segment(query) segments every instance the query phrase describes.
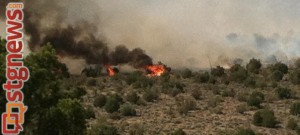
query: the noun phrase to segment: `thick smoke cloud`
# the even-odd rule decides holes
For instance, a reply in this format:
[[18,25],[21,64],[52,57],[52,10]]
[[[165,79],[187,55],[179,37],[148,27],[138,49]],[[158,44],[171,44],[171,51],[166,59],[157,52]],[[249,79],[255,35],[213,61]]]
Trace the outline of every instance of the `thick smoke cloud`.
[[[207,68],[211,65],[213,66],[239,62],[245,63],[253,57],[261,59],[264,63],[269,63],[281,61],[286,63],[295,58],[300,57],[300,16],[299,0],[263,0],[240,1],[234,0],[221,1],[219,0],[174,0],[170,1],[154,0],[90,0],[86,1],[78,0],[51,0],[26,0],[27,22],[33,23],[26,23],[26,31],[30,37],[31,51],[47,42],[59,39],[65,39],[54,45],[60,55],[76,58],[82,58],[87,59],[89,63],[99,62],[104,64],[106,60],[112,64],[125,63],[130,63],[135,66],[143,65],[143,63],[152,63],[152,59],[142,51],[132,51],[137,47],[141,47],[155,60],[161,61],[166,64],[172,67]],[[135,52],[141,55],[133,56],[129,52]],[[121,44],[127,45],[125,47],[114,47]],[[70,38],[65,35],[72,35]],[[79,41],[89,41],[81,43]],[[72,48],[68,48],[71,43]],[[57,45],[66,43],[66,45]]]
[[[64,8],[65,4],[70,6],[73,5],[65,0],[53,0],[49,1],[43,0],[26,0],[25,5],[24,14],[25,12],[24,25],[25,32],[29,37],[28,45],[31,51],[34,51],[44,45],[49,43],[53,46],[60,57],[68,57],[80,59],[80,58],[85,60],[87,64],[112,64],[116,65],[121,64],[130,64],[137,68],[142,67],[146,65],[152,64],[152,60],[142,49],[138,48],[134,49],[131,51],[124,46],[116,48],[116,51],[111,53],[109,47],[102,38],[97,38],[94,34],[98,32],[98,28],[95,22],[89,22],[84,19],[76,20],[76,22],[68,23],[68,8]],[[128,51],[124,54],[118,52],[123,50]],[[120,62],[119,58],[124,58]],[[75,3],[80,1],[74,0]],[[1,9],[6,9],[2,7]],[[3,19],[3,14],[1,18]],[[6,3],[1,4],[5,5]]]

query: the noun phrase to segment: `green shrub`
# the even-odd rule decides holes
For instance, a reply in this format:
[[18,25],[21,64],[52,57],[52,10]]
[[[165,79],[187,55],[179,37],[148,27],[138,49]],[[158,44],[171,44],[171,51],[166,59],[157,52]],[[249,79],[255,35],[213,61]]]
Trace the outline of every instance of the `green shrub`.
[[117,99],[113,97],[109,97],[106,102],[105,107],[104,105],[105,110],[109,113],[112,113],[118,111],[119,107],[120,109],[120,104]]
[[300,68],[300,58],[298,58],[295,62],[294,64],[295,68]]
[[235,92],[233,89],[227,89],[223,91],[222,94],[223,97],[234,97],[236,93]]
[[296,129],[298,126],[297,121],[294,119],[289,119],[289,120],[286,127],[289,129],[293,130],[297,130]]
[[186,134],[182,129],[178,129],[176,130],[169,135],[186,135]]
[[111,113],[108,115],[110,119],[115,120],[120,120],[121,118],[120,114],[118,112],[114,112],[112,113]]
[[164,82],[162,86],[162,91],[165,95],[166,94],[170,95],[174,97],[179,94],[184,92],[184,87],[186,86],[182,83],[178,82]]
[[296,131],[297,135],[300,135],[300,127],[296,127]]
[[247,79],[248,75],[247,70],[243,67],[240,65],[236,64],[230,68],[230,80],[240,83],[241,83],[245,80]]
[[86,119],[95,118],[96,118],[95,115],[95,113],[92,107],[88,107],[86,110],[86,114],[85,112],[86,116]]
[[289,73],[288,72],[288,66],[287,65],[280,62],[275,63],[277,64],[271,65],[271,69],[274,73],[274,71],[279,71],[285,74]]
[[78,86],[73,89],[72,90],[70,94],[70,97],[73,98],[77,98],[78,99],[87,93],[84,87],[80,86]]
[[119,135],[117,128],[111,125],[105,125],[103,124],[98,127],[96,128],[98,129],[94,129],[95,131],[93,132],[96,132],[91,134],[93,135]]
[[249,97],[249,94],[245,92],[239,92],[237,95],[237,97],[238,101],[243,102],[247,102]]
[[129,104],[123,104],[120,109],[120,111],[123,116],[135,116],[136,114],[136,112],[133,106]]
[[260,105],[263,100],[264,100],[264,96],[263,93],[255,91],[255,92],[252,93],[249,97],[247,101],[247,104],[250,106],[254,106],[260,108],[261,106]]
[[152,88],[150,89],[146,89],[143,95],[143,99],[148,102],[153,102],[153,101],[158,99],[159,97],[159,91],[156,90]]
[[118,101],[116,102],[123,103],[124,103],[123,99],[120,95],[115,93],[115,94],[110,95],[110,97],[116,99]]
[[208,82],[211,84],[215,84],[217,81],[215,77],[212,76],[210,77]]
[[191,96],[195,98],[197,100],[201,99],[202,94],[200,90],[196,89],[193,89],[191,92]]
[[182,73],[182,77],[185,78],[191,78],[193,76],[193,72],[189,69],[186,68]]
[[245,81],[244,83],[246,87],[250,87],[255,88],[256,84],[256,82],[253,77],[248,77]]
[[208,72],[204,72],[206,73],[202,73],[198,74],[195,78],[195,81],[198,83],[207,83],[209,80],[210,76]]
[[255,135],[255,133],[252,129],[248,128],[242,128],[238,130],[236,134],[237,135]]
[[102,94],[98,95],[95,97],[94,103],[93,103],[95,107],[101,107],[105,105],[106,101],[106,96]]
[[299,85],[300,83],[300,69],[298,69],[294,70],[294,71],[290,73],[290,79],[293,84]]
[[273,72],[272,71],[271,78],[272,80],[277,82],[282,80],[282,79],[284,75],[284,73],[278,70],[277,70]]
[[278,98],[283,99],[288,99],[292,97],[291,93],[291,89],[285,88],[280,88],[282,87],[276,89],[276,93],[278,97]]
[[244,114],[245,111],[247,111],[247,106],[245,105],[239,105],[236,107],[236,111],[241,114]]
[[87,86],[96,86],[97,84],[97,80],[94,78],[90,78],[87,82]]
[[215,67],[217,68],[212,68],[211,71],[211,75],[216,77],[220,77],[224,75],[225,75],[225,69],[223,67],[219,66]]
[[139,80],[139,79],[142,75],[142,72],[134,72],[130,74],[126,77],[126,80],[125,80],[128,85],[130,85],[134,83]]
[[143,135],[145,131],[143,125],[138,124],[134,124],[130,127],[129,131],[129,135]]
[[270,110],[264,109],[258,111],[254,114],[253,119],[253,124],[257,126],[261,126],[271,128],[275,128],[277,121],[276,123],[276,119],[274,115],[274,112]]
[[252,58],[246,66],[247,70],[252,73],[258,74],[260,69],[262,65],[260,61],[261,60],[259,60]]
[[180,114],[185,114],[185,115],[189,112],[187,111],[194,110],[196,107],[196,103],[194,99],[190,97],[179,96],[175,98],[176,102],[177,108]]
[[193,73],[190,69],[186,68],[181,74],[182,77],[185,78],[191,78],[193,75]]
[[300,102],[296,102],[295,104],[294,102],[290,108],[290,113],[293,115],[297,115],[297,117],[300,113]]
[[127,93],[126,98],[126,100],[132,103],[136,104],[140,97],[138,95],[136,91],[129,91],[131,92]]
[[209,99],[208,103],[208,107],[216,107],[219,103],[223,102],[222,98],[220,96],[216,96],[216,97]]

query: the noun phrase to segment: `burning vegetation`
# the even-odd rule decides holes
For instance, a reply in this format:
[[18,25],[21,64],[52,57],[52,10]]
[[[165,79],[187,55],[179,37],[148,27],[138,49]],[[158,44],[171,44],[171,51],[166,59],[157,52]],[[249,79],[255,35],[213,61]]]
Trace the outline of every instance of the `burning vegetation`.
[[150,65],[145,67],[147,75],[147,76],[151,77],[156,76],[160,76],[165,73],[168,72],[172,71],[171,70],[171,69],[172,68],[168,67],[160,62],[158,64]]

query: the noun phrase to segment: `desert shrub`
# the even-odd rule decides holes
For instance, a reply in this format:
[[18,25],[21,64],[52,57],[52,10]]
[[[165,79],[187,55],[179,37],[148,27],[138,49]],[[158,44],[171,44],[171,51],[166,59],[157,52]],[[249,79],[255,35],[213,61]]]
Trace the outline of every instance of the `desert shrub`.
[[259,108],[261,103],[264,99],[264,97],[263,93],[255,91],[255,92],[252,93],[249,97],[247,101],[247,104],[250,106],[254,106]]
[[121,74],[116,74],[110,78],[113,79],[111,80],[118,81],[125,80],[125,76]]
[[193,72],[189,69],[186,68],[182,73],[181,76],[184,78],[191,78],[193,76]]
[[290,79],[293,84],[300,84],[300,69],[298,69],[294,70],[294,71],[290,73]]
[[200,90],[196,89],[193,89],[191,92],[191,96],[195,98],[197,100],[201,99],[202,94]]
[[136,104],[140,97],[138,95],[136,91],[129,91],[131,92],[127,93],[126,97],[125,97],[127,101],[131,102],[132,103]]
[[298,123],[297,122],[295,119],[289,119],[289,120],[286,127],[289,129],[294,130],[298,127]]
[[217,79],[214,77],[212,76],[210,77],[208,82],[211,84],[216,84],[217,83]]
[[208,107],[216,107],[219,103],[223,102],[223,100],[220,96],[216,96],[216,97],[209,99],[208,103]]
[[234,97],[236,93],[235,92],[233,89],[227,89],[223,91],[221,95],[224,97]]
[[170,79],[170,73],[168,72],[164,73],[163,73],[160,78],[163,82],[168,82]]
[[106,96],[102,94],[100,94],[96,96],[93,104],[94,104],[95,107],[101,107],[105,105],[106,101]]
[[194,110],[196,107],[196,103],[194,99],[190,97],[179,96],[175,98],[176,102],[177,108],[180,114],[185,114],[185,115],[189,112],[187,111]]
[[267,85],[267,84],[265,80],[261,79],[257,79],[256,82],[256,87],[263,89],[268,86]]
[[176,130],[169,135],[186,135],[186,134],[182,129],[178,129]]
[[291,89],[285,88],[280,88],[282,87],[276,89],[276,93],[279,99],[288,99],[292,97],[291,93]]
[[133,87],[136,88],[143,88],[152,87],[154,83],[154,80],[151,78],[144,76],[140,76],[136,82],[134,84],[133,82]]
[[231,71],[229,78],[230,76],[230,80],[240,83],[244,81],[246,78],[247,80],[248,75],[247,70],[243,67],[240,65],[236,64],[230,68],[230,73]]
[[209,80],[210,76],[208,72],[204,72],[206,73],[200,73],[195,77],[195,81],[198,83],[207,83]]
[[254,88],[256,86],[256,82],[253,77],[249,77],[245,80],[244,84],[246,87],[250,87]]
[[94,131],[90,134],[93,135],[119,135],[118,130],[117,128],[111,125],[106,124],[102,124],[97,127],[93,127],[92,131],[93,130]]
[[70,98],[77,98],[78,99],[87,93],[84,87],[80,86],[78,86],[76,87],[71,89],[70,94],[69,92]]
[[236,97],[237,97],[238,101],[243,102],[247,102],[249,97],[249,94],[245,92],[239,92]]
[[158,99],[159,98],[159,94],[158,90],[152,88],[150,89],[146,89],[142,97],[143,97],[144,100],[148,102],[153,102],[153,101]]
[[296,68],[300,68],[300,59],[299,57],[296,61],[295,59],[294,66]]
[[212,68],[211,71],[211,75],[216,77],[220,77],[224,75],[225,75],[225,69],[223,67],[219,66],[215,67],[217,68]]
[[211,113],[218,114],[223,114],[222,110],[224,109],[221,107],[213,107],[215,108],[211,108],[209,109]]
[[274,71],[279,71],[285,74],[289,73],[288,72],[288,66],[287,65],[280,62],[275,63],[277,64],[271,65],[271,69],[274,73]]
[[272,80],[277,82],[282,80],[282,79],[284,75],[284,73],[278,70],[274,71],[273,71],[271,75],[271,78]]
[[253,119],[253,124],[257,126],[261,126],[271,128],[275,128],[277,121],[276,123],[276,119],[274,115],[274,112],[270,110],[266,109],[263,109],[258,111],[254,114]]
[[117,112],[112,112],[114,113],[110,113],[108,116],[110,119],[115,120],[120,120],[121,118],[120,114]]
[[128,85],[130,85],[134,83],[139,80],[139,79],[142,75],[142,72],[134,72],[130,74],[125,78],[125,80]]
[[294,115],[298,116],[300,113],[300,102],[295,102],[297,103],[293,103],[290,108],[290,112],[293,116]]
[[174,97],[175,96],[179,94],[184,92],[184,87],[186,86],[182,83],[178,82],[165,82],[164,84],[163,82],[162,91],[163,93],[168,94]]
[[97,84],[97,80],[94,78],[90,78],[87,82],[87,86],[96,86]]
[[138,124],[134,124],[130,127],[129,131],[129,135],[143,135],[145,131],[143,125]]
[[86,119],[95,118],[96,118],[95,115],[95,113],[92,107],[88,107],[86,110],[86,115],[85,113]]
[[221,78],[221,82],[225,84],[225,85],[229,85],[230,84],[230,80],[228,76],[225,76]]
[[255,133],[252,129],[248,128],[242,128],[238,129],[236,134],[234,135],[255,135]]
[[118,101],[116,102],[123,103],[124,103],[123,98],[119,95],[121,94],[118,94],[114,93],[116,94],[111,94],[110,97],[116,99]]
[[86,127],[86,120],[85,122],[86,114],[86,110],[85,110],[77,99],[61,99],[56,106],[54,106],[48,109],[45,115],[40,116],[40,120],[41,120],[39,124],[38,134],[42,134],[53,135],[57,134],[74,135],[81,135],[85,133]]
[[128,104],[123,104],[120,109],[121,114],[124,116],[135,116],[136,115],[136,111],[134,107],[132,105]]
[[104,105],[105,110],[109,113],[112,113],[118,111],[118,110],[120,107],[120,103],[117,101],[119,100],[113,97],[109,97],[106,102],[105,107]]
[[241,114],[244,114],[245,111],[247,111],[247,106],[245,105],[239,105],[236,107],[236,111]]
[[300,135],[300,127],[296,127],[296,131],[297,135]]
[[260,61],[261,60],[259,60],[252,58],[246,66],[247,70],[252,73],[258,74],[260,69],[262,65]]

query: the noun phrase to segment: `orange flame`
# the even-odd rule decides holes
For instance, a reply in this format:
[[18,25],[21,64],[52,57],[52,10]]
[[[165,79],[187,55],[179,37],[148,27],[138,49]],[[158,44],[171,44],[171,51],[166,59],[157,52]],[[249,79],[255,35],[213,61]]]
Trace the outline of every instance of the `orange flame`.
[[115,71],[113,69],[110,65],[106,65],[107,71],[109,76],[114,76],[115,75]]
[[166,68],[165,65],[149,65],[151,66],[147,66],[145,67],[147,71],[151,72],[146,75],[152,77],[155,76],[160,76],[164,73],[166,72]]

